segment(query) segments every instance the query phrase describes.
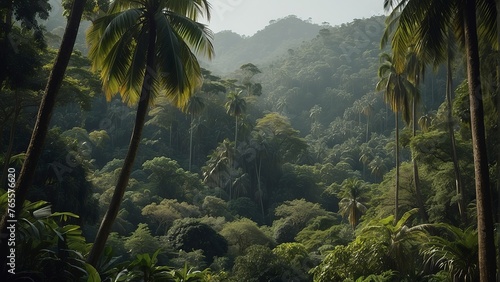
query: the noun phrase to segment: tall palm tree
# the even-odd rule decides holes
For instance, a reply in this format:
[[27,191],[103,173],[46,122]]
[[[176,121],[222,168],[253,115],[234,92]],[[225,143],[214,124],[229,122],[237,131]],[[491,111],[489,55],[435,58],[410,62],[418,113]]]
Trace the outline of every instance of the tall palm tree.
[[89,56],[94,70],[99,70],[107,100],[119,92],[122,99],[130,104],[138,103],[136,117],[128,151],[118,178],[114,192],[107,211],[102,221],[88,259],[91,265],[96,266],[119,209],[129,178],[140,142],[141,135],[149,105],[153,103],[156,94],[163,94],[170,98],[174,105],[181,106],[185,104],[195,89],[200,86],[202,78],[199,65],[193,51],[205,54],[210,58],[213,52],[211,33],[203,24],[196,22],[198,15],[204,13],[209,18],[209,3],[205,0],[186,0],[182,1],[154,0],[114,0],[106,13],[94,21],[87,34],[87,40],[90,46]]
[[493,217],[489,179],[489,171],[487,157],[484,118],[483,97],[481,88],[478,38],[477,13],[481,18],[482,37],[493,45],[497,38],[496,21],[497,14],[495,1],[491,0],[384,0],[385,9],[392,10],[387,21],[390,27],[384,36],[383,41],[387,42],[392,33],[391,45],[394,53],[396,69],[402,69],[404,64],[404,55],[410,44],[416,44],[416,51],[438,62],[444,62],[448,30],[453,30],[458,42],[462,43],[465,50],[467,67],[467,76],[469,91],[471,127],[475,173],[476,199],[478,234],[480,281],[494,281],[496,273]]
[[193,140],[194,122],[195,116],[199,115],[203,110],[205,107],[205,105],[202,98],[198,96],[192,96],[189,100],[185,108],[184,107],[184,111],[190,114],[191,121],[190,124],[190,135],[189,160],[189,164],[188,168],[190,172],[191,171],[192,161],[192,146]]
[[[48,80],[45,89],[36,119],[34,128],[26,154],[26,158],[20,172],[15,189],[16,199],[15,215],[20,215],[28,190],[32,183],[38,161],[41,155],[44,144],[48,131],[57,96],[63,80],[65,72],[71,56],[85,5],[86,0],[75,0],[72,6],[65,31],[62,40],[61,45]],[[7,212],[4,212],[0,224],[0,229],[2,234],[7,234]],[[9,248],[7,240],[2,240],[0,247],[0,253],[6,254]],[[6,256],[2,255],[0,259],[2,271],[5,267]]]
[[[415,90],[412,96],[412,136],[414,139],[416,135],[417,119],[417,106],[420,102],[420,97],[419,86],[420,82],[424,80],[425,70],[425,62],[419,58],[411,47],[407,55],[406,66],[406,71],[408,74],[408,80],[415,86]],[[419,213],[424,221],[428,221],[428,216],[423,202],[422,195],[420,187],[420,178],[419,178],[417,161],[412,155],[413,174],[416,197],[417,205],[419,209]]]
[[235,117],[235,153],[236,151],[237,146],[238,128],[238,118],[246,112],[246,100],[241,96],[242,92],[242,91],[237,92],[239,93],[234,92],[230,92],[228,95],[228,100],[225,105],[228,114]]
[[[239,92],[231,92],[227,95],[228,100],[225,105],[228,114],[235,117],[235,134],[234,153],[236,157],[237,151],[238,129],[238,118],[246,112],[246,101],[241,95],[243,91],[240,90]],[[230,199],[231,199],[233,187],[232,175],[230,173],[230,180],[229,178],[230,188],[229,186],[230,194]],[[234,164],[233,163],[229,165],[232,169]]]
[[363,184],[362,180],[352,178],[344,180],[342,184],[346,196],[341,199],[339,203],[339,214],[343,216],[344,218],[346,215],[353,230],[358,225],[360,217],[365,213],[367,209],[365,205],[359,202],[359,198]]
[[399,191],[399,119],[398,115],[401,111],[403,119],[408,124],[410,120],[409,102],[414,89],[414,88],[402,72],[398,72],[393,63],[393,59],[390,55],[383,53],[380,58],[382,64],[379,68],[378,75],[380,79],[376,86],[376,91],[384,91],[384,100],[391,108],[395,114],[395,135],[396,151],[395,149],[396,167],[395,204],[395,220],[398,221]]
[[446,64],[447,75],[446,90],[447,118],[449,137],[450,135],[451,150],[454,170],[455,176],[455,184],[457,196],[459,196],[458,206],[461,217],[462,223],[466,224],[467,219],[466,210],[466,205],[462,183],[456,144],[454,125],[453,117],[452,112],[452,87],[453,79],[451,63],[453,59],[455,51],[454,50],[452,34],[448,30],[448,36],[449,36],[447,45]]

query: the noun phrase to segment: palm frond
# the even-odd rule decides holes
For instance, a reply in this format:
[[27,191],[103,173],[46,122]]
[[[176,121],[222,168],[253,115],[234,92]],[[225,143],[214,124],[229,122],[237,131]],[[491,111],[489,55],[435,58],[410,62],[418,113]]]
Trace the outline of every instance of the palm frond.
[[182,1],[174,0],[166,0],[166,6],[168,10],[180,15],[183,15],[195,21],[197,21],[200,15],[204,16],[209,21],[211,16],[210,10],[211,6],[207,0],[186,0]]
[[184,16],[173,13],[165,13],[168,19],[176,33],[184,39],[195,53],[201,54],[205,56],[209,59],[212,59],[214,48],[212,43],[213,37],[213,33],[206,25],[193,21],[189,18]]
[[132,58],[130,60],[130,66],[127,70],[124,80],[120,89],[120,93],[124,93],[128,92],[131,93],[126,96],[128,104],[135,104],[140,96],[144,79],[145,74],[146,58],[149,42],[149,36],[148,32],[144,29],[142,29],[137,36],[135,48],[133,52]]

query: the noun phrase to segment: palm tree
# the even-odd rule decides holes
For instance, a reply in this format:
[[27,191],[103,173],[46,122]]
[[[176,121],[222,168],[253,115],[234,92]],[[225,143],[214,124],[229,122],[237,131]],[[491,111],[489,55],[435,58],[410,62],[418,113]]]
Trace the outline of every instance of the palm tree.
[[378,181],[379,177],[382,177],[385,172],[386,172],[387,168],[382,157],[378,156],[376,156],[368,165],[370,169],[372,174],[375,176],[375,180]]
[[359,197],[361,193],[363,182],[358,179],[350,178],[345,180],[342,184],[346,197],[342,198],[339,203],[339,214],[343,216],[343,217],[347,216],[350,224],[353,229],[358,225],[361,215],[365,213],[367,209],[365,205],[359,202]]
[[[72,52],[85,5],[86,0],[75,0],[72,6],[65,31],[62,40],[61,45],[48,80],[36,119],[34,128],[26,154],[26,158],[20,172],[15,189],[16,199],[15,215],[20,215],[28,190],[32,183],[34,176],[37,164],[42,152],[48,131],[58,92],[62,83],[66,69]],[[7,212],[4,212],[0,224],[0,229],[2,234],[7,234]],[[6,254],[9,248],[7,240],[3,240],[0,246],[0,253]],[[2,256],[0,260],[3,270],[6,264],[6,256]]]
[[451,64],[454,56],[454,49],[452,45],[453,40],[452,35],[448,31],[448,39],[446,59],[447,80],[446,87],[447,120],[449,136],[450,136],[451,150],[454,170],[455,176],[455,183],[457,196],[459,196],[458,206],[461,217],[462,223],[466,224],[467,219],[466,210],[466,206],[461,178],[461,176],[456,146],[455,134],[453,117],[452,112],[452,78],[453,80]]
[[414,92],[414,88],[402,72],[398,72],[395,67],[393,60],[388,54],[384,53],[380,56],[381,65],[378,71],[378,75],[380,79],[376,86],[376,91],[384,91],[384,97],[385,101],[391,108],[395,114],[395,135],[396,151],[395,155],[396,161],[396,170],[395,201],[395,220],[398,221],[398,216],[399,180],[399,121],[398,112],[402,113],[403,120],[407,123],[410,121],[409,102],[413,92]]
[[450,281],[478,281],[478,244],[477,231],[471,228],[463,230],[457,227],[443,223],[433,225],[439,232],[440,236],[429,236],[426,242],[422,244],[421,249],[426,264],[447,271],[449,275]]
[[412,209],[402,215],[400,219],[396,221],[392,215],[386,218],[372,221],[367,224],[359,233],[358,238],[377,238],[382,244],[386,246],[387,255],[390,259],[390,263],[403,275],[410,275],[418,265],[417,248],[421,243],[426,241],[428,234],[426,230],[429,224],[422,224],[414,226],[409,225],[410,220],[418,211],[418,209]]
[[404,66],[404,55],[410,45],[415,44],[417,53],[423,54],[437,62],[444,62],[447,43],[448,31],[453,29],[455,37],[465,46],[470,106],[471,130],[475,172],[476,199],[479,254],[480,281],[494,281],[496,273],[493,216],[492,212],[491,193],[489,185],[489,171],[487,157],[484,118],[483,97],[481,87],[478,39],[477,14],[481,17],[481,23],[482,37],[493,45],[498,35],[496,28],[496,6],[499,1],[485,0],[474,1],[470,0],[437,0],[384,0],[385,9],[393,9],[387,21],[390,27],[384,36],[383,41],[388,42],[389,34],[393,34],[391,41],[396,69],[401,70]]
[[[425,65],[424,61],[419,58],[411,47],[409,52],[408,52],[406,64],[406,71],[408,74],[408,80],[414,85],[416,90],[412,96],[412,136],[414,139],[416,135],[417,119],[417,105],[420,101],[420,97],[419,88],[420,81],[423,81],[425,72]],[[417,205],[419,209],[419,213],[424,221],[428,221],[428,216],[422,199],[422,195],[420,187],[420,178],[419,178],[417,161],[412,155],[413,174]]]
[[237,92],[239,93],[231,92],[228,95],[228,100],[225,105],[228,114],[235,117],[235,153],[236,151],[237,146],[238,126],[238,118],[246,112],[246,101],[242,96],[241,98],[242,91]]
[[191,117],[190,128],[190,136],[189,167],[189,171],[191,171],[192,159],[192,143],[194,127],[194,120],[195,116],[201,113],[205,107],[205,105],[202,98],[198,96],[194,96],[189,99],[189,100],[185,108],[184,109],[185,112],[189,113]]
[[369,138],[369,130],[370,116],[373,115],[374,109],[372,105],[372,102],[365,102],[363,105],[361,112],[366,116],[366,142],[368,142]]
[[432,122],[432,118],[428,113],[423,115],[419,118],[418,122],[420,129],[425,133],[429,132],[429,128]]
[[138,103],[136,118],[129,146],[110,204],[101,224],[87,261],[95,267],[102,252],[113,223],[118,213],[121,201],[125,192],[141,138],[141,135],[149,105],[153,103],[156,94],[163,94],[170,98],[174,105],[181,106],[186,104],[191,94],[201,83],[201,72],[196,58],[190,49],[205,54],[210,58],[213,52],[213,47],[210,41],[211,33],[204,25],[196,22],[198,15],[204,13],[209,17],[209,3],[204,0],[168,1],[166,0],[114,0],[106,13],[94,21],[87,34],[87,40],[90,46],[89,57],[92,61],[93,69],[100,71],[104,91],[108,100],[116,93],[120,93],[122,99],[130,104]]
[[[233,169],[231,165],[235,154],[233,148],[229,139],[224,139],[213,152],[211,152],[205,166],[202,168],[203,182],[212,187],[218,187],[224,190],[226,189],[231,180],[231,175],[234,174]],[[232,198],[231,189],[229,189],[229,201]]]

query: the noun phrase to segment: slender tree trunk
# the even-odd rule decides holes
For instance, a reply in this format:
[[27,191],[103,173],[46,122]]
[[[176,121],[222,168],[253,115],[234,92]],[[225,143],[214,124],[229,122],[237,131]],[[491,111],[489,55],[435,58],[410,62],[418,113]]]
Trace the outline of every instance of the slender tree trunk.
[[[496,0],[497,18],[497,55],[496,78],[497,112],[497,125],[500,125],[500,0]],[[496,156],[497,160],[496,165],[497,163],[497,176],[496,191],[498,196],[497,203],[497,222],[500,222],[500,148],[497,146],[497,152]],[[497,246],[500,246],[500,228],[497,228]],[[497,261],[497,271],[500,271],[500,257]],[[500,140],[500,128],[497,133],[497,140]],[[500,273],[497,273],[497,280],[500,280]]]
[[258,170],[256,166],[256,170],[257,180],[258,181],[257,185],[258,187],[261,210],[262,215],[263,223],[265,223],[265,216],[263,202],[263,194],[261,186],[261,169],[262,161],[260,157],[259,156],[259,161]]
[[112,226],[118,214],[123,197],[128,184],[130,175],[139,146],[146,116],[148,111],[152,86],[148,84],[148,81],[152,81],[154,76],[154,67],[156,32],[156,27],[150,20],[149,35],[149,41],[147,57],[147,65],[144,80],[141,91],[141,96],[138,105],[134,127],[130,141],[128,151],[121,170],[118,179],[114,192],[107,211],[102,221],[87,261],[92,266],[96,267],[100,257],[103,251],[108,237],[111,231]]
[[477,214],[478,244],[480,282],[495,281],[496,273],[496,251],[494,241],[494,233],[491,194],[489,183],[489,174],[486,147],[484,119],[483,100],[480,79],[480,69],[478,45],[476,21],[476,1],[472,0],[465,0],[464,15],[464,29],[467,65],[467,74],[469,86],[470,110],[473,151],[474,158]]
[[396,110],[395,115],[395,129],[396,127],[395,136],[396,134],[395,139],[396,147],[395,151],[396,157],[396,174],[395,179],[396,177],[395,192],[395,214],[394,218],[396,223],[398,221],[399,203],[399,175],[400,171],[399,160],[399,126],[398,113]]
[[[413,171],[413,173],[415,189],[417,204],[419,208],[419,213],[422,218],[426,223],[428,220],[428,216],[422,199],[423,199],[421,191],[420,180],[418,170],[417,160],[416,159],[412,157]],[[414,139],[416,135],[416,126],[417,122],[416,117],[416,99],[417,98],[413,97],[412,102],[412,135]]]
[[[49,77],[39,109],[33,131],[27,151],[25,160],[18,178],[15,190],[16,197],[15,216],[18,221],[28,190],[31,186],[37,164],[41,154],[48,130],[57,95],[64,77],[64,74],[70,58],[78,31],[86,0],[75,0],[72,7],[60,48],[55,61],[53,68]],[[9,248],[7,244],[7,240],[3,240],[0,244],[0,263],[3,275],[6,270],[6,255]],[[4,211],[0,225],[1,231],[0,238],[4,238],[7,233],[7,213]]]
[[366,133],[366,142],[368,142],[369,138],[369,114],[367,114],[367,118]]
[[238,128],[238,117],[236,114],[235,119],[235,145],[234,147],[235,151],[235,155],[236,153],[237,144]]
[[456,147],[456,143],[454,131],[454,124],[452,114],[452,77],[451,58],[451,51],[448,47],[447,70],[446,99],[447,103],[447,118],[448,130],[450,138],[451,144],[453,167],[454,167],[455,181],[456,192],[459,197],[458,203],[459,213],[461,218],[462,224],[466,224],[467,219],[464,193],[462,185],[461,176],[458,158]]
[[[231,160],[230,167],[229,178],[230,182],[229,193],[229,198],[231,201],[232,197],[233,184],[232,181],[232,171],[234,168],[234,160]],[[235,138],[234,151],[234,155],[233,159],[235,158],[237,149],[237,143],[238,125],[238,115],[235,115]]]

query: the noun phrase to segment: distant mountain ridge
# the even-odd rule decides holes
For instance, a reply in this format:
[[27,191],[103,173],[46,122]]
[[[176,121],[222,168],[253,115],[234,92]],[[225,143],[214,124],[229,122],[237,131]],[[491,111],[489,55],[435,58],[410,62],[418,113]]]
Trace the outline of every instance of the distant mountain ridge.
[[203,61],[202,65],[216,73],[225,74],[235,70],[245,63],[252,63],[257,65],[263,63],[267,63],[286,53],[288,49],[296,47],[304,42],[310,40],[318,35],[319,30],[325,27],[302,20],[293,15],[274,21],[270,21],[270,24],[250,37],[245,37],[231,31],[222,31],[214,35],[215,58],[210,62]]

